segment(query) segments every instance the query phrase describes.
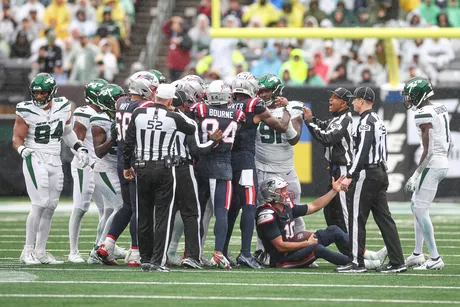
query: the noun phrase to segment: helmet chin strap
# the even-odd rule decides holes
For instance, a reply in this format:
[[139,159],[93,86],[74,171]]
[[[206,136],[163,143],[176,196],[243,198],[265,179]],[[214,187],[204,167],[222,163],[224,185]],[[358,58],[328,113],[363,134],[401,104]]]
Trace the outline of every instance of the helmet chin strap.
[[413,106],[416,108],[418,108],[418,107],[427,97],[426,98],[427,94],[425,92],[424,94],[417,104]]

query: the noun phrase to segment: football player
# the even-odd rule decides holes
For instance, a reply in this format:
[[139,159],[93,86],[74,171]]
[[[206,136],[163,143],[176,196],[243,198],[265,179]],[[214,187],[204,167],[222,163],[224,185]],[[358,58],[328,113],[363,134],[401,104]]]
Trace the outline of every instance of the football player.
[[[232,168],[233,174],[232,178],[233,194],[234,195],[228,216],[228,230],[226,242],[223,254],[228,256],[228,246],[235,222],[241,208],[242,208],[242,215],[240,224],[242,240],[241,251],[236,260],[238,264],[257,269],[263,268],[252,256],[250,252],[252,236],[254,229],[254,221],[256,209],[257,182],[257,177],[255,163],[255,145],[258,125],[262,122],[270,128],[278,132],[285,133],[288,129],[291,116],[287,108],[284,108],[281,120],[276,119],[269,110],[266,109],[264,101],[257,97],[258,85],[257,81],[251,73],[247,72],[242,72],[236,76],[232,83],[232,87],[233,103],[234,107],[244,112],[246,117],[246,121],[235,139],[232,154]],[[287,107],[287,101],[280,101],[280,107]]]
[[[285,133],[278,132],[265,125],[264,121],[258,125],[256,140],[256,151],[255,160],[257,171],[258,184],[272,177],[280,177],[287,181],[295,194],[294,203],[300,203],[301,187],[294,165],[294,151],[293,146],[298,143],[302,130],[302,111],[303,103],[296,101],[289,101],[287,107],[291,114],[291,120],[288,129]],[[282,96],[283,87],[279,78],[272,74],[263,74],[257,78],[259,87],[258,96],[265,101],[265,104],[274,117],[281,119],[283,112],[283,108],[278,106],[279,101],[287,99]],[[295,232],[305,231],[305,224],[302,218],[298,217],[295,221]],[[259,239],[257,245],[257,250],[254,254],[256,258],[260,254],[263,247],[262,243]]]
[[[240,110],[229,107],[231,103],[231,90],[222,80],[216,80],[211,83],[207,89],[208,105],[202,104],[195,109],[195,113],[198,123],[200,135],[201,143],[206,143],[209,139],[208,135],[213,133],[219,129],[222,129],[222,140],[216,144],[213,150],[209,153],[200,155],[196,167],[196,171],[198,176],[200,204],[205,209],[209,199],[216,219],[214,227],[215,243],[214,254],[210,261],[211,265],[226,269],[231,269],[230,263],[223,253],[228,227],[228,211],[230,206],[232,195],[232,177],[231,152],[236,135],[245,119],[244,113]],[[207,233],[208,228],[204,228],[204,233]],[[209,228],[209,221],[205,225]]]
[[[336,181],[332,177],[332,188],[329,192],[308,205],[295,205],[290,198],[292,192],[287,189],[289,184],[283,179],[279,177],[272,178],[263,182],[260,187],[260,196],[263,204],[257,208],[256,220],[258,237],[262,240],[265,249],[270,256],[270,267],[287,268],[306,267],[318,258],[322,258],[336,265],[343,265],[349,262],[348,255],[350,251],[348,239],[348,235],[335,225],[330,226],[323,230],[319,230],[314,233],[302,232],[302,238],[294,231],[295,218],[312,214],[324,208],[336,194],[342,190],[341,183],[346,176],[342,176]],[[340,253],[325,248],[335,242]]]
[[[411,208],[414,215],[415,241],[415,247],[413,252],[405,261],[406,266],[410,267],[420,265],[414,270],[438,270],[443,269],[444,263],[438,252],[434,236],[433,225],[429,213],[429,209],[437,191],[438,185],[446,176],[448,172],[448,156],[452,146],[448,110],[444,105],[430,102],[428,98],[435,95],[431,84],[426,78],[416,77],[409,80],[403,88],[404,106],[415,111],[415,122],[423,149],[420,161],[414,173],[407,182],[404,189],[407,193],[412,193]],[[425,261],[422,251],[424,241],[430,253],[429,258]]]
[[[123,206],[114,216],[111,227],[104,241],[99,247],[97,251],[98,256],[108,263],[107,259],[114,259],[114,251],[116,240],[130,223],[131,246],[126,257],[125,262],[128,266],[140,266],[140,256],[138,248],[137,233],[136,185],[135,181],[129,181],[124,178],[123,173],[123,157],[124,139],[126,130],[130,122],[132,114],[136,108],[152,106],[155,98],[156,89],[159,85],[159,81],[155,75],[147,71],[141,71],[132,75],[129,80],[129,87],[128,91],[131,96],[120,98],[116,103],[116,127],[118,166],[118,176],[121,187],[121,193],[123,200]],[[134,160],[131,165],[134,167]]]
[[[87,105],[79,107],[74,111],[73,118],[73,129],[76,134],[78,139],[82,141],[85,147],[89,150],[90,162],[89,166],[82,168],[76,155],[72,161],[71,169],[73,180],[73,203],[74,207],[69,222],[70,254],[69,252],[68,261],[74,263],[83,263],[84,261],[79,252],[78,247],[78,243],[81,225],[83,217],[88,210],[90,205],[91,199],[93,199],[99,211],[99,218],[98,233],[102,232],[105,221],[102,219],[104,210],[103,197],[99,190],[95,190],[94,172],[90,168],[98,159],[95,154],[93,144],[93,140],[90,127],[90,117],[102,111],[97,104],[98,96],[100,91],[103,86],[108,85],[108,82],[102,79],[93,79],[85,87],[85,101]],[[88,258],[89,264],[92,264],[92,259]],[[95,263],[99,263],[98,259]]]
[[55,98],[57,90],[56,82],[52,76],[46,73],[39,73],[32,80],[29,88],[32,100],[19,103],[16,108],[16,116],[12,141],[13,147],[23,158],[23,171],[27,190],[32,206],[26,222],[26,241],[20,257],[21,262],[28,265],[39,264],[62,264],[63,262],[55,259],[50,253],[46,252],[46,244],[50,233],[51,221],[63,187],[64,178],[60,156],[61,146],[61,138],[70,148],[74,149],[82,167],[88,166],[89,160],[88,149],[78,139],[71,126],[71,103],[64,97]]
[[[117,171],[117,153],[116,132],[112,124],[115,119],[115,105],[117,100],[125,95],[124,90],[120,87],[114,84],[109,84],[101,89],[98,97],[97,104],[103,111],[90,117],[91,132],[93,137],[93,142],[95,153],[99,159],[94,166],[96,187],[100,187],[104,200],[104,218],[106,222],[104,226],[103,231],[97,238],[96,245],[91,252],[90,257],[97,257],[97,251],[99,247],[103,242],[110,228],[114,215],[123,206],[123,200],[121,194],[121,189]],[[114,258],[100,259],[107,264],[116,264],[115,256]],[[126,251],[123,255],[119,255],[119,258],[126,256]]]
[[159,83],[162,84],[166,83],[167,81],[165,77],[160,71],[153,69],[152,70],[148,70],[148,72],[153,74],[157,78]]

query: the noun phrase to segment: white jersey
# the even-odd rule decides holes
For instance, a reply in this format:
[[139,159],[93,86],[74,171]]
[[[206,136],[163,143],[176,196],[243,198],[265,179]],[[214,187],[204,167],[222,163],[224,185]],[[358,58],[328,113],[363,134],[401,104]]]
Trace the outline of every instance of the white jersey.
[[21,116],[28,126],[27,134],[25,139],[24,146],[32,149],[36,152],[32,155],[43,163],[45,163],[57,166],[62,164],[60,157],[61,147],[61,141],[66,123],[71,117],[71,106],[69,101],[64,97],[52,98],[51,109],[44,110],[37,106],[31,101],[25,101],[17,104],[16,111],[16,115]]
[[433,128],[433,137],[432,144],[433,155],[427,167],[428,168],[448,168],[448,151],[451,140],[451,136],[449,124],[449,117],[447,108],[443,105],[434,103],[433,104],[424,106],[415,113],[415,121],[420,139],[422,145],[422,137],[420,125],[424,124],[431,123]]
[[[88,105],[84,105],[86,106],[79,107],[74,111],[73,116],[73,126],[77,122],[81,124],[86,128],[86,132],[85,137],[83,141],[84,147],[86,147],[88,150],[90,158],[94,161],[98,160],[94,150],[92,132],[91,134],[90,117],[98,113],[92,108]],[[72,166],[79,168],[81,167],[78,159],[75,155],[72,161]]]
[[[277,132],[269,127],[263,122],[260,123],[257,129],[256,142],[256,151],[255,160],[257,169],[262,171],[275,173],[288,172],[294,169],[294,151],[293,146],[289,143],[285,133]],[[296,101],[291,101],[287,107],[291,115],[291,119],[301,116],[303,104]],[[284,108],[277,108],[275,109],[269,109],[274,117],[278,119],[282,119]],[[291,125],[290,129],[293,129]]]
[[[105,156],[97,161],[93,171],[101,172],[114,171],[116,172],[117,168],[117,148],[115,143],[113,146]],[[95,126],[103,128],[106,134],[106,139],[110,138],[111,132],[111,127],[113,120],[104,112],[100,112],[102,113],[97,113],[90,118],[90,125],[91,127]]]

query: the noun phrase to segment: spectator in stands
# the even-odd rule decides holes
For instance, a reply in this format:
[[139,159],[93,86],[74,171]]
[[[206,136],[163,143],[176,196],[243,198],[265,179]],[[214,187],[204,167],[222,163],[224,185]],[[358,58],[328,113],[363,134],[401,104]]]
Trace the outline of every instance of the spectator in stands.
[[325,63],[323,59],[323,55],[321,51],[317,51],[314,55],[313,60],[313,67],[316,75],[317,75],[322,78],[326,85],[328,82],[328,76],[329,66]]
[[259,76],[265,73],[269,73],[273,74],[278,75],[280,71],[282,63],[278,58],[276,52],[276,48],[272,45],[268,45],[264,51],[264,56],[259,60],[252,66],[251,73],[255,76]]
[[57,46],[55,42],[56,42],[56,32],[52,29],[48,29],[46,36],[47,44],[40,47],[38,54],[38,60],[36,61],[34,66],[39,69],[39,72],[52,73],[56,65],[62,65],[63,56],[63,52],[61,47]]
[[[323,45],[324,41],[323,39],[311,38],[307,38],[300,42],[299,43],[303,51],[304,51],[304,57],[306,61],[311,63],[313,60],[313,56],[316,51],[317,51],[323,50]],[[315,17],[311,16],[307,16],[304,21],[304,27],[313,28],[317,28],[318,26],[318,22]]]
[[169,49],[167,59],[167,65],[169,69],[171,82],[179,79],[182,73],[189,64],[191,59],[191,51],[193,43],[187,33],[187,30],[183,18],[174,16],[161,27],[163,32],[169,40]]
[[358,16],[357,22],[356,22],[355,26],[360,27],[371,27],[371,24],[369,20],[369,16],[368,9],[364,7],[360,7],[357,12]]
[[283,85],[290,86],[298,86],[302,84],[298,82],[291,78],[290,71],[287,69],[286,69],[282,72],[281,77],[282,75],[281,81]]
[[95,78],[99,77],[99,69],[97,63],[97,57],[100,53],[100,49],[89,41],[88,35],[85,33],[80,33],[80,40],[81,50],[70,61],[72,64],[72,71],[69,80],[70,82],[80,84],[84,84]]
[[409,24],[410,27],[425,27],[428,25],[426,21],[421,16],[418,10],[414,10],[407,15],[406,19]]
[[15,31],[15,29],[17,25],[16,21],[14,19],[13,12],[9,4],[4,4],[2,10],[2,18],[0,21],[0,32],[6,41],[11,42],[13,39],[13,35]]
[[97,23],[97,19],[96,10],[91,4],[89,0],[75,0],[75,3],[69,5],[71,12],[72,20],[76,18],[79,11],[82,10],[85,12],[86,19],[94,23]]
[[282,64],[281,68],[279,72],[279,77],[282,78],[285,71],[288,70],[290,75],[290,79],[299,84],[304,83],[307,77],[308,65],[304,60],[303,53],[301,49],[296,48],[292,50],[289,56],[289,60]]
[[338,9],[336,10],[335,10],[332,16],[332,22],[334,27],[350,27],[351,25],[351,24],[347,19],[346,21],[345,16],[343,10],[339,9]]
[[32,25],[30,21],[27,17],[25,17],[21,20],[21,24],[17,26],[16,30],[13,36],[13,38],[17,38],[17,36],[19,32],[23,32],[25,34],[29,44],[33,41],[39,36],[39,32],[36,32],[34,28],[32,28]]
[[31,44],[31,48],[32,58],[34,61],[38,57],[39,49],[43,46],[47,45],[48,44],[50,39],[52,39],[55,46],[56,45],[57,46],[63,51],[65,46],[64,41],[56,37],[55,29],[51,28],[47,28],[44,32],[44,37],[42,37],[35,39]]
[[31,55],[31,46],[27,36],[27,33],[21,31],[17,33],[16,38],[14,42],[11,47],[11,52],[10,57],[13,58],[29,58]]
[[[279,43],[280,44],[283,46],[287,46],[289,45],[296,46],[299,44],[298,43],[297,39],[288,37],[284,37],[286,38],[278,38],[270,39],[263,45]],[[286,28],[287,26],[287,20],[285,17],[281,17],[278,22],[277,25],[278,28]]]
[[32,9],[33,10],[37,13],[37,16],[39,20],[43,21],[45,9],[44,5],[37,0],[28,0],[27,2],[19,7],[17,11],[17,20],[21,20],[24,18],[29,17],[29,13]]
[[201,0],[197,7],[197,13],[199,14],[203,14],[208,17],[209,20],[211,20],[211,0]]
[[102,39],[99,43],[99,47],[102,54],[100,58],[97,62],[99,66],[100,71],[102,75],[101,77],[109,82],[113,82],[115,78],[116,74],[118,74],[118,68],[117,59],[111,51],[111,47],[110,42],[106,39]]
[[105,8],[110,6],[111,18],[113,21],[118,22],[118,24],[120,28],[120,35],[122,39],[125,39],[125,19],[126,15],[124,10],[119,1],[120,0],[103,0],[101,5],[97,8],[97,21],[100,25],[105,19],[104,20],[104,16],[108,10]]
[[67,5],[67,0],[52,0],[52,3],[46,8],[44,16],[44,22],[46,26],[54,28],[58,37],[61,39],[65,39],[68,35],[68,27],[70,23],[71,19],[70,9]]
[[117,58],[118,59],[120,59],[121,54],[120,47],[120,42],[118,38],[111,35],[106,27],[102,26],[97,29],[96,34],[91,40],[92,44],[98,45],[101,39],[102,39],[106,38],[110,43],[112,47],[112,51]]
[[336,10],[334,11],[340,10],[343,12],[344,18],[345,23],[349,25],[354,25],[356,21],[356,16],[354,12],[353,11],[346,8],[345,3],[343,0],[339,0],[338,2],[337,0]]
[[135,8],[132,0],[120,0],[120,4],[124,10],[125,12],[125,33],[126,39],[125,37],[125,42],[129,47],[131,44],[130,40],[131,36],[131,29],[132,25],[135,21]]
[[431,0],[425,0],[425,1],[421,3],[419,7],[417,8],[420,12],[420,14],[429,24],[434,25],[435,25],[437,21],[436,20],[437,15],[441,12],[441,9]]
[[330,40],[328,40],[324,42],[324,62],[329,68],[327,78],[329,81],[329,77],[332,73],[338,64],[339,65],[341,62],[341,54],[337,51],[335,51],[333,42]]
[[361,83],[362,77],[362,72],[365,70],[369,70],[372,80],[375,84],[381,84],[386,83],[386,72],[382,65],[379,64],[376,60],[374,56],[375,55],[368,55],[367,57],[367,61],[359,65],[357,69],[355,77],[356,83]]
[[[210,49],[210,55],[212,59],[212,66],[219,69],[222,75],[227,76],[233,76],[233,52],[236,48],[239,39],[231,38],[215,38],[211,40]],[[236,17],[232,15],[228,15],[224,20],[224,27],[235,28],[239,26],[239,21]]]
[[360,86],[366,86],[371,87],[375,85],[374,80],[373,82],[371,71],[368,69],[363,69],[361,73],[361,79],[359,82]]
[[378,63],[384,67],[386,66],[386,57],[385,53],[384,44],[382,40],[380,40],[376,43],[375,48],[375,57]]
[[438,70],[446,69],[450,63],[455,57],[455,54],[451,43],[449,39],[445,38],[434,39],[428,38],[424,40],[424,41],[421,47],[421,54],[423,58],[427,61],[427,63],[431,64]]
[[[244,44],[248,47],[248,49],[252,52],[258,57],[262,56],[263,50],[267,44],[267,40],[262,38],[250,38],[252,39],[248,39],[244,40]],[[263,27],[262,22],[260,17],[256,15],[252,17],[248,24],[248,28],[261,28]]]
[[86,33],[90,36],[91,36],[95,35],[97,28],[97,27],[96,23],[86,18],[86,12],[84,8],[80,8],[77,12],[75,17],[72,21],[69,26],[69,34],[74,28],[78,28],[80,32]]
[[437,23],[436,23],[438,27],[452,27],[452,26],[449,19],[448,18],[447,12],[442,12],[439,14],[438,15],[436,19],[437,21]]
[[54,69],[52,75],[55,80],[57,85],[66,85],[68,82],[68,73],[66,72],[65,71],[62,65],[58,65],[54,67]]
[[320,23],[323,21],[321,20],[327,19],[327,14],[319,8],[319,1],[317,0],[312,0],[310,3],[308,13],[309,16],[311,16],[315,17],[318,23]]
[[458,0],[449,0],[448,4],[447,13],[448,19],[450,23],[451,23],[453,27],[460,27],[460,1]]
[[335,67],[334,71],[333,71],[329,80],[329,84],[344,84],[352,82],[348,79],[347,74],[347,72],[345,64],[341,63]]
[[312,65],[308,67],[307,77],[306,84],[310,86],[325,86],[326,84],[322,78],[316,74],[313,65]]
[[389,19],[388,12],[388,8],[384,5],[379,5],[376,10],[375,10],[371,12],[369,20],[372,25],[377,26],[381,27],[386,25]]
[[189,31],[188,34],[191,39],[193,43],[192,54],[193,57],[196,58],[197,53],[200,53],[205,50],[209,50],[211,40],[210,33],[210,22],[207,16],[203,14],[199,14],[196,19],[195,24]]
[[31,24],[31,28],[33,29],[33,32],[37,33],[37,38],[41,32],[46,28],[46,26],[43,20],[38,18],[38,13],[33,7],[29,12],[29,18],[28,18]]
[[121,26],[119,22],[112,19],[112,8],[108,6],[104,8],[103,15],[103,19],[101,23],[99,24],[99,28],[106,28],[109,35],[117,39],[121,42],[122,40],[121,30]]
[[292,28],[298,28],[302,27],[303,19],[303,11],[298,10],[293,8],[293,3],[289,0],[283,0],[282,5],[281,17],[283,18],[284,17],[287,21],[287,27]]
[[232,15],[235,17],[239,20],[240,24],[242,24],[242,21],[243,11],[241,7],[240,0],[229,0],[229,7],[223,16],[224,20],[228,15]]
[[3,37],[3,35],[0,31],[0,57],[7,57],[7,59],[10,55],[11,49],[9,44]]
[[353,77],[353,72],[355,72],[358,68],[358,66],[362,63],[362,59],[360,57],[356,48],[352,48],[349,53],[349,60],[348,60],[346,65],[347,75],[348,79],[354,83],[356,83],[356,81]]
[[276,24],[280,17],[280,11],[272,4],[271,4],[269,0],[256,0],[256,2],[250,5],[247,10],[243,15],[242,20],[245,25],[255,16],[259,17],[263,26],[270,26]]

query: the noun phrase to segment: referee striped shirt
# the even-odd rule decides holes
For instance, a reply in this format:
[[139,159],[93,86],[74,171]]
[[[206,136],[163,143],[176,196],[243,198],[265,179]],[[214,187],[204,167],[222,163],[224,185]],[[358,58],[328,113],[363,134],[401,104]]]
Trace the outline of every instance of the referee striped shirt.
[[359,123],[356,129],[356,133],[354,137],[355,143],[355,155],[352,166],[349,171],[348,176],[351,176],[354,172],[358,172],[370,165],[377,165],[381,163],[386,163],[388,154],[387,151],[387,132],[383,121],[376,113],[373,109],[369,109],[361,114]]
[[177,133],[181,132],[186,135],[190,135],[194,134],[196,130],[196,126],[178,114],[169,110],[164,106],[160,104],[155,104],[151,107],[147,108],[139,108],[134,111],[129,125],[125,135],[125,146],[123,151],[124,161],[124,168],[129,170],[132,155],[135,149],[136,159],[146,161],[159,161],[163,160],[165,156],[172,156],[176,155],[176,139]]
[[351,166],[353,159],[353,131],[352,116],[350,111],[346,110],[345,111],[334,113],[332,119],[325,121],[318,120],[317,118],[313,118],[311,122],[306,124],[313,138],[323,145],[325,148],[325,159],[331,164],[336,165]]

